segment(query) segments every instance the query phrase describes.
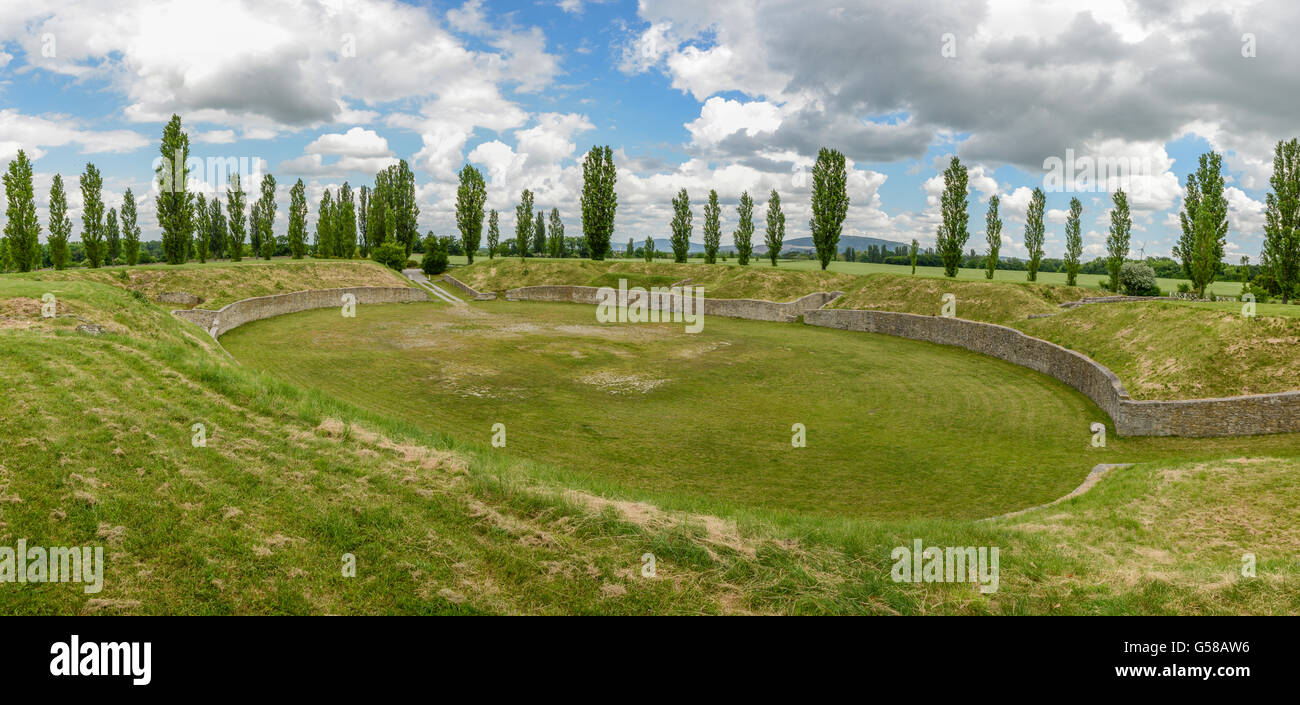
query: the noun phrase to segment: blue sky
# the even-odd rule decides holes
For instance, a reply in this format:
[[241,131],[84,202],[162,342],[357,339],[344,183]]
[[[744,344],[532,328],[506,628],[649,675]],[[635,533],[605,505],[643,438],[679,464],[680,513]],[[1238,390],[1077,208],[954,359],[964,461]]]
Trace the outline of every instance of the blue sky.
[[[89,160],[104,172],[109,206],[127,189],[146,194],[162,125],[173,112],[183,116],[195,157],[249,159],[276,174],[282,230],[291,183],[304,179],[312,212],[324,188],[369,183],[377,169],[403,158],[417,171],[422,229],[453,233],[454,172],[468,161],[487,173],[490,201],[509,233],[520,189],[532,188],[541,207],[559,209],[571,234],[580,233],[577,198],[582,153],[594,143],[613,146],[620,170],[616,241],[666,236],[672,193],[686,187],[697,205],[717,188],[724,207],[724,242],[728,242],[740,191],[755,195],[760,216],[771,189],[783,195],[791,238],[806,235],[808,171],[820,145],[840,148],[852,163],[847,234],[933,242],[941,168],[954,153],[971,167],[971,247],[984,251],[984,209],[991,193],[1003,199],[1004,254],[1023,255],[1023,212],[1049,158],[1121,159],[1138,170],[1102,187],[1047,193],[1048,255],[1060,256],[1064,214],[1072,196],[1084,203],[1086,253],[1101,254],[1112,188],[1126,186],[1135,211],[1134,248],[1166,255],[1176,235],[1181,184],[1201,153],[1213,149],[1225,154],[1230,204],[1229,258],[1258,255],[1272,145],[1294,135],[1296,53],[1284,29],[1296,25],[1297,10],[1278,3],[1179,3],[1108,0],[1090,4],[1021,0],[948,2],[625,1],[421,2],[342,0],[188,2],[127,0],[99,6],[56,0],[41,5],[0,7],[0,161],[22,149],[35,158],[40,216],[54,172],[71,184]],[[146,239],[158,234],[150,198],[140,212]],[[73,187],[70,199],[78,234],[80,198]]]

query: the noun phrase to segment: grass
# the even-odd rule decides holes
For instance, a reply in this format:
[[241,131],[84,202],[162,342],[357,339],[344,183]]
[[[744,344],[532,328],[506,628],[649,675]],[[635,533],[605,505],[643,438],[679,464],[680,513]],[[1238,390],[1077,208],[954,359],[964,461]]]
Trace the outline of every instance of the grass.
[[856,277],[837,273],[788,271],[754,266],[702,266],[664,262],[649,263],[632,260],[613,260],[602,262],[572,259],[532,259],[504,258],[480,260],[471,265],[455,268],[450,274],[479,290],[495,291],[540,284],[594,286],[618,286],[619,279],[628,279],[628,286],[663,286],[689,279],[691,285],[703,287],[708,298],[752,298],[776,301],[789,301],[814,291],[840,290],[857,282]]
[[1007,325],[1024,320],[1028,315],[1060,313],[1060,303],[1077,300],[1095,293],[1081,288],[1046,284],[998,283],[920,278],[881,273],[863,277],[858,285],[847,290],[846,295],[832,302],[830,308],[883,310],[937,316],[941,310],[943,295],[950,293],[955,296],[956,315],[961,318]]
[[[767,259],[753,259],[748,267],[741,267],[732,259],[709,266],[701,260],[692,258],[683,266],[664,260],[656,260],[655,266],[736,269],[749,271],[782,272],[810,272],[818,276],[839,275],[858,277],[876,274],[887,274],[912,276],[910,266],[872,263],[833,261],[824,272],[817,260],[778,260],[778,267],[773,268]],[[1212,284],[1208,289],[1213,295],[1237,297],[1241,291],[1241,283],[1220,281]],[[1099,282],[1108,279],[1108,275],[1078,274],[1077,286],[1091,290],[1089,295],[1107,295],[1097,291]],[[994,282],[1029,283],[1025,271],[995,270]],[[1039,272],[1036,284],[1063,287],[1067,281],[1065,273]],[[964,281],[986,281],[984,269],[959,268],[956,279]],[[943,268],[918,266],[914,277],[946,279]],[[1177,291],[1179,284],[1191,282],[1181,279],[1157,278],[1157,286],[1166,294]],[[639,260],[613,259],[606,262],[606,266],[624,266],[634,264],[646,264]],[[584,261],[575,259],[530,259],[529,263],[557,262],[574,263]],[[467,259],[463,256],[450,257],[453,265],[464,265]],[[559,281],[547,282],[539,280],[535,283],[580,284],[575,281]],[[517,262],[519,258],[499,258],[498,262],[509,260]],[[453,270],[453,275],[460,277],[461,268]],[[476,265],[486,261],[480,257]],[[689,274],[690,270],[680,270]]]
[[[685,512],[647,501],[655,494],[592,481],[586,472],[520,456],[512,430],[510,453],[486,446],[487,429],[461,438],[233,363],[203,339],[203,333],[118,286],[71,277],[55,282],[0,275],[0,488],[0,545],[105,545],[107,558],[104,593],[86,596],[78,584],[0,584],[0,614],[108,613],[291,614],[488,613],[1203,614],[1300,613],[1300,578],[1293,560],[1300,544],[1290,516],[1300,493],[1300,461],[1293,436],[1193,441],[1112,439],[1105,450],[1081,449],[1089,461],[1139,461],[1110,475],[1089,493],[1059,505],[992,522],[945,519],[859,519],[738,506],[730,515]],[[1001,589],[987,596],[968,584],[904,584],[890,580],[890,551],[915,539],[937,546],[997,546],[1002,550]],[[46,290],[57,294],[63,318],[43,319],[30,306]],[[373,359],[337,374],[363,379],[388,361]],[[978,454],[986,438],[954,436],[944,442]],[[437,382],[406,377],[395,388],[419,395]],[[107,325],[100,337],[76,333],[74,317]],[[201,421],[209,427],[207,448],[191,446],[191,424]],[[1001,410],[1008,428],[1051,420],[1020,418],[1015,407]],[[1241,556],[1257,555],[1259,578],[1240,577]],[[342,553],[357,555],[357,578],[340,575]],[[641,555],[656,555],[657,576],[642,577]],[[855,426],[867,434],[888,408]],[[362,307],[358,321],[365,322],[383,307]],[[730,393],[725,374],[714,390]],[[396,307],[433,310],[433,303]]]
[[215,309],[240,299],[318,288],[333,288],[347,286],[407,286],[411,283],[399,273],[368,260],[309,260],[276,259],[271,261],[247,260],[239,262],[215,261],[204,264],[125,266],[96,269],[42,270],[25,274],[7,275],[14,278],[41,281],[91,281],[140,291],[151,299],[168,292],[188,292],[204,299],[201,308]]

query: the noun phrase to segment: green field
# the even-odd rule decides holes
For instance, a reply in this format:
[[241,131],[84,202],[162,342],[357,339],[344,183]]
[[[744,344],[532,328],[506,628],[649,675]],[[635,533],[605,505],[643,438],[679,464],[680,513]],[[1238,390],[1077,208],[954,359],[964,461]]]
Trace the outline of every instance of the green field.
[[[588,306],[496,301],[462,307],[428,304],[370,306],[350,320],[329,309],[305,312],[247,324],[223,336],[222,343],[241,363],[415,425],[486,446],[494,423],[506,424],[507,453],[574,470],[595,486],[639,493],[678,508],[719,513],[762,509],[793,515],[888,519],[928,517],[979,519],[1043,503],[1073,490],[1095,464],[1268,448],[1281,453],[1295,438],[1208,440],[1112,437],[1106,449],[1091,448],[1090,423],[1109,419],[1084,396],[1047,376],[963,350],[876,334],[712,317],[699,335],[670,324],[599,324]],[[791,426],[801,422],[808,431],[808,448],[791,449]],[[377,358],[385,363],[367,375],[351,374]]]

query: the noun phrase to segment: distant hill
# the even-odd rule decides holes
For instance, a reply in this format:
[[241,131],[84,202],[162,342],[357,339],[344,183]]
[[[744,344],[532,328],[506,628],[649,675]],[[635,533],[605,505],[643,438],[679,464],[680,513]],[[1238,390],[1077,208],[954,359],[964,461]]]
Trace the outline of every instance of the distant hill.
[[[882,246],[891,251],[898,247],[909,247],[909,243],[904,243],[876,238],[860,236],[841,236],[838,245],[840,252],[849,247],[857,251],[866,250],[870,245]],[[788,239],[783,244],[783,249],[796,250],[815,250],[813,240],[810,236]],[[766,247],[756,235],[756,250],[760,247],[765,251]]]

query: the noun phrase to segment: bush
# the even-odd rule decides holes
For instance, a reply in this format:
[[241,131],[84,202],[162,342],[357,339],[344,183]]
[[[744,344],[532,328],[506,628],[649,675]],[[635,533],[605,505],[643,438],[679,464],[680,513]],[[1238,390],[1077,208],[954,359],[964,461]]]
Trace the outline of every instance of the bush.
[[1257,303],[1269,303],[1270,299],[1270,294],[1268,290],[1255,284],[1252,284],[1247,286],[1243,294],[1243,300],[1245,293],[1253,294]]
[[377,262],[398,271],[402,269],[407,260],[405,249],[401,244],[390,238],[374,249],[372,253],[372,259]]
[[428,276],[440,275],[447,270],[449,264],[448,257],[448,242],[430,235],[425,242],[425,252],[420,265],[421,270]]
[[1191,285],[1187,282],[1180,282],[1177,288],[1177,292],[1181,294],[1186,294],[1191,292]]
[[1144,262],[1126,262],[1121,266],[1120,277],[1120,285],[1122,290],[1126,295],[1135,296],[1157,296],[1161,293],[1156,284],[1155,272],[1151,266]]

